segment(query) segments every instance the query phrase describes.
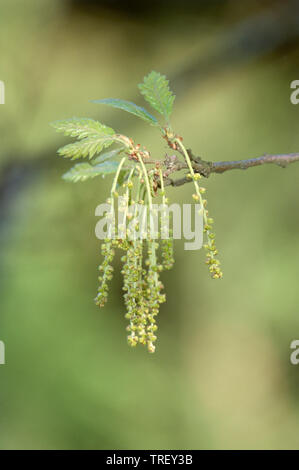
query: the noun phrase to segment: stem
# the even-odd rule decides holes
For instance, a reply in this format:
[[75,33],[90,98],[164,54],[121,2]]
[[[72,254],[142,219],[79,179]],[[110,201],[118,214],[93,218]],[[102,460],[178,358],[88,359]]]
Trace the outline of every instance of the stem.
[[[150,184],[149,179],[145,165],[142,158],[138,152],[137,156],[143,171],[145,183],[147,189],[147,193],[150,213],[149,214],[149,222],[151,221],[151,217],[153,209],[152,206],[152,197]],[[156,255],[155,240],[151,241],[149,240],[151,247],[150,263],[152,267],[157,265],[157,261]],[[154,274],[155,284],[158,285],[158,276],[156,271]]]
[[197,181],[195,179],[195,173],[188,153],[185,147],[181,141],[181,140],[176,138],[175,141],[179,146],[181,149],[187,164],[189,170],[192,177],[196,193],[199,199],[200,203],[202,207],[204,220],[205,224],[207,224],[207,215],[205,210],[204,205],[203,199],[201,194],[199,188]]
[[163,174],[161,169],[160,167],[159,174],[160,178],[161,190],[163,199],[164,201],[165,195],[164,182],[163,178]]
[[111,194],[113,194],[115,192],[117,183],[120,173],[121,170],[124,163],[126,159],[126,157],[123,157],[120,162],[117,169],[113,182],[111,190]]
[[130,187],[129,189],[129,184],[131,181],[132,176],[135,170],[135,167],[133,167],[130,172],[128,176],[126,192],[125,193],[125,201],[126,205],[124,211],[123,221],[124,225],[125,236],[127,236],[126,229],[127,218],[129,202],[131,191]]
[[207,200],[203,200],[200,189],[197,182],[197,178],[201,178],[201,175],[195,173],[191,161],[190,157],[186,149],[180,139],[176,138],[174,140],[179,147],[184,156],[194,183],[197,199],[200,201],[202,214],[203,214],[204,226],[204,231],[207,236],[207,247],[209,251],[209,258],[207,262],[210,266],[210,270],[212,277],[217,279],[222,277],[222,273],[218,266],[219,262],[215,256],[217,253],[214,242],[214,234],[211,233],[211,227],[209,223],[210,221],[212,224],[212,219],[208,219],[208,213],[205,207],[206,201]]
[[[162,202],[163,208],[161,218],[161,239],[162,237],[162,233],[164,233],[164,229],[163,225],[166,224],[167,218],[166,220],[165,213],[166,199],[164,184],[162,169],[161,168],[159,169],[160,183],[161,188]],[[168,227],[168,231],[167,235],[169,236],[169,224]]]
[[146,168],[142,158],[138,153],[138,159],[142,168],[143,174],[144,174],[144,178],[147,190],[149,205],[151,211],[152,209],[152,200],[151,189],[149,180]]
[[120,174],[120,172],[127,157],[123,157],[120,162],[117,169],[116,173],[114,177],[113,182],[111,189],[111,208],[110,215],[113,219],[113,223],[112,232],[111,234],[110,229],[111,225],[110,225],[108,233],[108,238],[114,237],[115,233],[115,223],[114,204],[114,197],[118,179]]

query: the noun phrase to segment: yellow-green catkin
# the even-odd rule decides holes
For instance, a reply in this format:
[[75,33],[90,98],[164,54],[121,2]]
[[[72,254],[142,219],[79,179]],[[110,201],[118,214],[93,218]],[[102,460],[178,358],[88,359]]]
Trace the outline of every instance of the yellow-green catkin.
[[190,172],[188,176],[194,182],[195,192],[192,196],[196,202],[200,202],[204,225],[204,233],[206,237],[206,243],[204,247],[206,251],[206,263],[209,267],[209,271],[213,279],[218,279],[222,278],[223,274],[220,268],[220,262],[217,257],[218,253],[215,243],[215,234],[212,230],[213,222],[214,222],[212,218],[209,218],[207,207],[207,199],[204,199],[202,195],[206,192],[206,188],[199,186],[198,182],[201,178],[201,175],[199,173],[195,173],[191,163],[190,157],[181,140],[175,137],[175,142],[180,148],[184,156]]
[[162,264],[163,268],[169,270],[173,267],[174,263],[174,252],[173,243],[172,230],[170,227],[170,220],[168,206],[168,199],[166,196],[163,177],[161,168],[159,172],[160,180],[161,191],[162,201],[162,211],[160,219],[161,229],[160,235],[161,237],[161,244]]
[[121,170],[127,158],[123,157],[120,162],[113,181],[110,198],[106,201],[110,204],[110,211],[107,216],[109,229],[108,230],[108,236],[102,244],[101,248],[101,252],[104,259],[99,267],[100,274],[98,278],[99,282],[99,286],[97,294],[95,298],[95,303],[100,307],[104,306],[108,299],[108,282],[112,279],[113,275],[113,270],[112,263],[115,253],[113,246],[115,242],[115,221],[114,200],[118,179],[120,175]]

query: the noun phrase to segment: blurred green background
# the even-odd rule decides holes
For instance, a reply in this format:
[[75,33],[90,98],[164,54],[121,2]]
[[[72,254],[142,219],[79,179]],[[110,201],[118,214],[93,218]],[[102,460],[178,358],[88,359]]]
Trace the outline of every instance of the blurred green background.
[[[156,449],[299,448],[299,366],[290,365],[290,342],[299,338],[298,274],[299,258],[298,163],[284,169],[268,166],[211,176],[206,182],[210,212],[213,216],[224,275],[222,282],[212,281],[207,274],[203,251],[183,251],[183,241],[176,241],[176,268],[163,275],[168,301],[161,307],[157,353],[150,356],[144,347],[132,350],[127,346],[120,271],[118,263],[108,306],[101,311],[92,303],[97,287],[97,267],[100,261],[100,243],[95,237],[95,207],[106,198],[111,178],[72,185],[62,181],[61,175],[71,164],[55,155],[58,147],[69,140],[54,133],[48,122],[75,116],[96,118],[142,143],[162,157],[167,150],[155,130],[126,113],[89,103],[92,98],[117,97],[142,103],[135,87],[152,68],[167,75],[177,96],[172,125],[194,151],[208,160],[244,159],[268,153],[299,152],[299,108],[290,103],[290,81],[299,79],[298,64],[299,40],[298,2],[290,1],[133,1],[2,0],[0,8],[0,78],[6,85],[6,104],[0,106],[0,276],[1,284],[0,339],[6,344],[6,365],[0,366],[0,449]],[[189,202],[193,191],[190,185],[169,190],[171,201]]]

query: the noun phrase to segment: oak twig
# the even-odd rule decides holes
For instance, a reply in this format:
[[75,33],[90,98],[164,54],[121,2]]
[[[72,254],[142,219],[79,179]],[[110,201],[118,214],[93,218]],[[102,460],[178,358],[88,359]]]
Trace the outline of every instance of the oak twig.
[[[213,173],[221,174],[227,171],[236,169],[245,170],[249,168],[266,164],[275,164],[283,168],[290,164],[299,160],[299,153],[283,154],[277,154],[273,155],[267,154],[259,157],[243,160],[227,161],[211,162],[202,160],[200,157],[195,157],[190,149],[188,149],[188,153],[192,162],[192,166],[195,172],[198,173],[207,178]],[[165,185],[180,186],[191,181],[187,176],[174,180],[169,176],[173,173],[187,168],[186,163],[179,160],[175,155],[169,157],[167,156],[164,164],[166,168],[163,175],[165,180]]]

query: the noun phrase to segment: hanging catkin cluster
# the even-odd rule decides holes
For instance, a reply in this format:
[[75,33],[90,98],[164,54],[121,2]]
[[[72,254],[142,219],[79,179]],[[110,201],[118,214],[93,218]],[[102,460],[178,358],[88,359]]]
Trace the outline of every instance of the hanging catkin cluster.
[[[160,276],[162,271],[171,269],[174,263],[172,231],[170,227],[168,204],[165,186],[174,182],[169,178],[170,174],[183,168],[188,168],[187,178],[193,181],[195,191],[192,196],[195,203],[200,206],[199,211],[204,223],[203,229],[206,240],[204,246],[210,273],[213,279],[220,279],[222,276],[215,243],[215,236],[212,230],[213,219],[209,217],[206,198],[204,198],[205,189],[199,185],[201,175],[195,172],[193,163],[181,137],[174,133],[169,122],[175,97],[169,88],[168,82],[164,76],[156,72],[151,72],[138,87],[145,99],[164,119],[163,125],[147,110],[130,102],[117,99],[105,99],[94,101],[124,110],[138,117],[158,129],[168,145],[177,155],[170,158],[166,155],[165,160],[153,160],[149,151],[133,142],[131,138],[115,132],[112,128],[91,119],[77,118],[52,123],[56,130],[78,140],[59,149],[58,153],[67,158],[76,159],[89,157],[89,162],[76,163],[63,177],[72,182],[83,181],[101,175],[114,174],[110,195],[106,202],[109,208],[106,215],[108,229],[101,247],[102,261],[99,267],[99,285],[95,303],[100,307],[104,307],[108,299],[109,283],[113,276],[113,261],[116,249],[121,251],[124,299],[126,310],[128,341],[131,346],[139,344],[146,345],[150,353],[155,351],[157,325],[156,320],[161,304],[166,301]],[[153,198],[161,199],[163,209],[159,215],[159,226],[156,233],[152,229],[151,219],[155,213]],[[183,165],[176,167],[174,161],[180,162],[179,157],[183,159]],[[102,152],[114,144],[115,149]]]
[[[103,260],[99,268],[100,273],[98,293],[95,300],[96,304],[101,307],[107,302],[108,281],[112,279],[113,269],[111,265],[116,247],[125,252],[121,258],[123,265],[122,269],[124,297],[126,309],[125,317],[128,321],[128,341],[131,346],[135,346],[139,343],[147,346],[150,353],[155,351],[155,342],[157,338],[155,333],[157,329],[156,318],[161,303],[165,302],[165,296],[162,292],[163,288],[160,278],[160,273],[165,269],[170,269],[173,264],[173,242],[171,238],[160,240],[161,233],[158,233],[158,238],[151,238],[149,212],[145,212],[144,227],[140,226],[140,221],[136,217],[140,207],[148,208],[148,201],[151,201],[153,190],[152,185],[148,194],[141,165],[136,164],[136,169],[131,171],[126,182],[122,184],[122,193],[115,191],[116,181],[114,181],[109,202],[114,208],[116,199],[119,203],[121,218],[120,230],[123,238],[119,238],[117,233],[112,234],[116,237],[112,240],[108,239],[102,245]],[[165,223],[165,212],[163,211],[160,220],[161,231]],[[149,185],[151,179],[145,176]],[[162,202],[165,204],[165,197]],[[111,224],[115,227],[116,223]]]

